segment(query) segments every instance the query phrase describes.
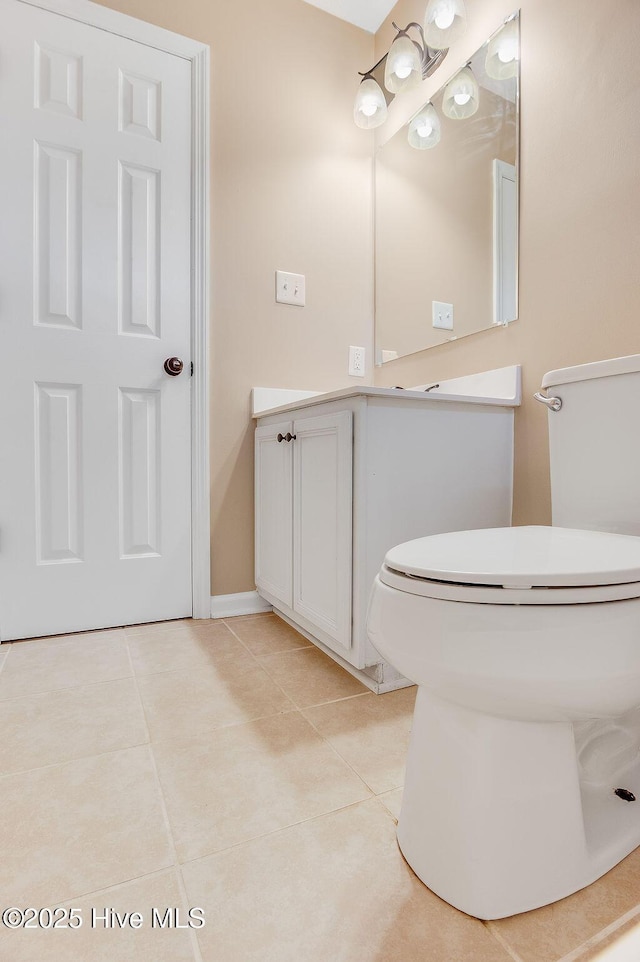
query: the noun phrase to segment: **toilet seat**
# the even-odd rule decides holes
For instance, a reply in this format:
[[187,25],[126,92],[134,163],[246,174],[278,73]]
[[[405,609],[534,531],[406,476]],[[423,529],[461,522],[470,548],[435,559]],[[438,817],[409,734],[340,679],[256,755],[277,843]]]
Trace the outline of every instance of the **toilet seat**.
[[529,605],[577,604],[640,598],[640,537],[596,531],[539,526],[528,526],[454,532],[417,539],[394,547],[387,554],[379,579],[389,586],[411,594],[446,600],[486,604]]

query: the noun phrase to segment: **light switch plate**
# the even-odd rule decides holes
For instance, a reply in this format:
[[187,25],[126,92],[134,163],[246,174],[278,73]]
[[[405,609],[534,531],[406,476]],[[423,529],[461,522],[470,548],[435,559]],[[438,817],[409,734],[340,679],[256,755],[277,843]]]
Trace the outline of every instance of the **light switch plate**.
[[276,271],[276,302],[299,306],[305,306],[305,277],[304,275],[280,271]]
[[394,350],[384,350],[384,348],[381,352],[381,363],[385,363],[393,360],[398,358],[398,352]]
[[449,330],[453,330],[453,304],[444,302],[432,301],[432,323],[434,328]]

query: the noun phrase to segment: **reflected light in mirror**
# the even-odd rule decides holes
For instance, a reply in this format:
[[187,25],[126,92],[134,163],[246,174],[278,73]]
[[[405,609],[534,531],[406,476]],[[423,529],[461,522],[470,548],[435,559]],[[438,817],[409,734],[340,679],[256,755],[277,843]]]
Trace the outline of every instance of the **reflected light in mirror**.
[[518,21],[511,20],[493,37],[488,46],[485,67],[488,77],[500,80],[515,77],[518,69],[519,51]]
[[428,149],[434,147],[439,143],[441,136],[441,126],[440,119],[435,109],[430,102],[409,122],[408,141],[411,146],[419,150]]
[[470,66],[465,66],[447,85],[444,91],[442,108],[445,115],[451,119],[458,120],[467,119],[477,112],[479,104],[479,88]]

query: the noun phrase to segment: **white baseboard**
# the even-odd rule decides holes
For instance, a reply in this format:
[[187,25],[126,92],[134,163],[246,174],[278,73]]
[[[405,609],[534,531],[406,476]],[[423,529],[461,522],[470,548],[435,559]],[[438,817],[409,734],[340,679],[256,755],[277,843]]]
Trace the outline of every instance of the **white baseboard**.
[[267,602],[255,591],[214,596],[211,597],[211,619],[221,618],[252,614],[273,611],[272,606]]

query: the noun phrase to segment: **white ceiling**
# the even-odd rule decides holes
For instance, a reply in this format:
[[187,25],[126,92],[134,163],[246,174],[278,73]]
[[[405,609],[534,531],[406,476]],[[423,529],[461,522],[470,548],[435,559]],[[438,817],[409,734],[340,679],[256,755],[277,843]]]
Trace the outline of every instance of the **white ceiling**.
[[308,3],[370,32],[375,33],[395,5],[396,0],[304,0]]

